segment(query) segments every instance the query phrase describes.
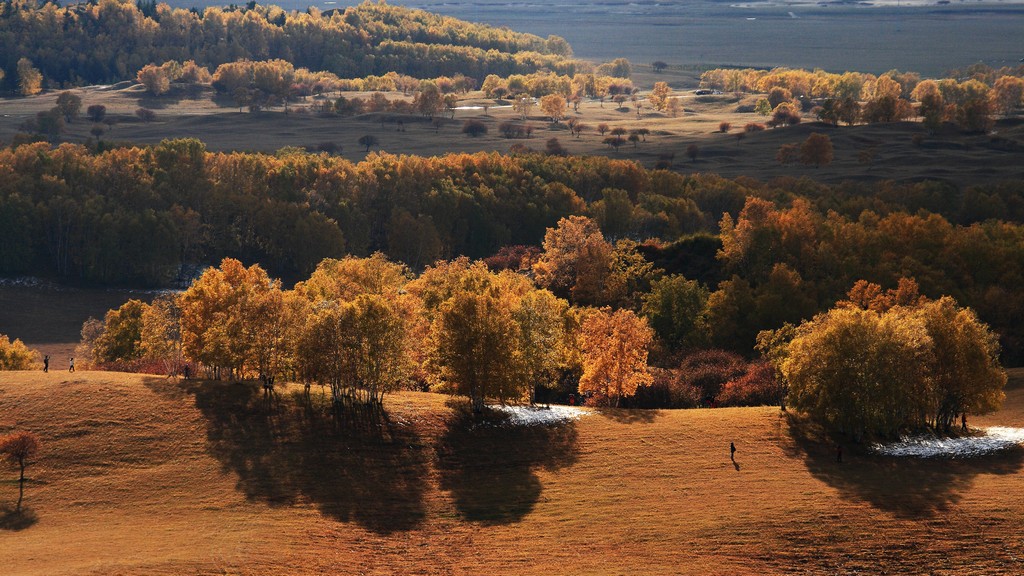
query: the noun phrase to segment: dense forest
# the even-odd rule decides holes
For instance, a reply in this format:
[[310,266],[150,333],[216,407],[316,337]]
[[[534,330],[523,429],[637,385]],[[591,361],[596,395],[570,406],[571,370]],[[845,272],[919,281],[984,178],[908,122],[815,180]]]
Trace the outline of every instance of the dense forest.
[[287,148],[276,155],[208,152],[198,140],[177,140],[147,148],[127,147],[96,153],[76,145],[28,144],[0,151],[0,275],[34,274],[81,282],[165,286],[225,257],[260,263],[273,275],[292,282],[308,276],[323,258],[380,251],[418,271],[437,260],[459,256],[492,257],[506,267],[528,267],[532,252],[508,248],[517,245],[539,246],[547,231],[567,216],[586,215],[600,228],[599,241],[586,246],[591,275],[554,284],[551,290],[580,304],[634,307],[654,283],[677,273],[706,289],[709,344],[750,354],[758,331],[802,320],[831,307],[860,279],[893,288],[901,278],[914,278],[928,297],[950,295],[973,309],[1000,334],[1006,361],[1020,362],[1024,348],[1024,296],[1018,288],[1024,275],[1024,191],[1020,182],[962,189],[939,182],[824,185],[803,178],[767,182],[648,170],[634,162],[592,157],[481,153],[428,158],[374,154],[359,163]]
[[421,78],[462,74],[480,80],[489,74],[505,76],[535,72],[543,68],[562,74],[575,74],[580,63],[571,58],[571,47],[560,37],[542,38],[386,4],[368,2],[344,10],[287,12],[277,7],[250,3],[243,7],[208,8],[203,11],[173,9],[164,4],[123,0],[101,0],[62,7],[57,3],[31,0],[13,0],[0,3],[0,62],[5,90],[15,93],[23,76],[37,74],[41,87],[55,88],[89,84],[103,84],[132,79],[146,64],[190,60],[210,69],[232,61],[280,59],[310,70],[330,72],[342,77],[362,77],[394,71]]

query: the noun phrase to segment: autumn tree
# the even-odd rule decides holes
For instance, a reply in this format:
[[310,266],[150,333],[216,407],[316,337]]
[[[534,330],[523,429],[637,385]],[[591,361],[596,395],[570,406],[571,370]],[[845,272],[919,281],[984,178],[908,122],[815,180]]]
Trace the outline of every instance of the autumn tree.
[[7,370],[27,370],[32,368],[38,361],[38,352],[27,347],[20,339],[16,339],[12,342],[7,335],[0,334],[0,371]]
[[525,94],[521,94],[514,99],[513,106],[513,110],[521,116],[521,119],[525,120],[528,116],[534,105],[534,101],[532,97]]
[[56,107],[63,116],[66,122],[71,123],[74,119],[78,117],[82,105],[82,101],[81,97],[69,91],[63,91],[58,96],[56,100]]
[[676,350],[699,344],[705,336],[704,318],[709,294],[707,289],[695,281],[687,279],[681,275],[670,275],[652,282],[651,290],[643,295],[641,313],[661,340],[671,349]]
[[464,122],[462,130],[463,133],[471,137],[476,137],[487,134],[488,130],[487,125],[482,121],[474,119],[469,119]]
[[929,409],[930,425],[935,428],[949,430],[960,414],[985,414],[998,410],[1004,398],[1003,390],[1007,382],[1007,375],[999,361],[999,346],[997,337],[984,323],[980,322],[973,310],[961,307],[949,296],[920,305],[916,310],[916,317],[923,325],[932,342],[929,371],[932,393]]
[[670,117],[675,118],[679,116],[684,110],[681,101],[677,98],[672,98],[667,101],[666,107],[666,111]]
[[827,165],[831,163],[833,158],[833,146],[829,136],[821,133],[813,133],[801,144],[799,156],[801,163],[807,165],[813,165],[817,168],[823,165]]
[[644,320],[625,308],[614,312],[606,308],[596,310],[586,317],[582,327],[581,348],[583,359],[583,372],[579,384],[579,393],[596,395],[597,400],[617,407],[621,398],[633,396],[640,385],[648,385],[654,380],[647,368],[648,348],[653,338],[653,332]]
[[961,308],[949,297],[915,306],[895,306],[883,312],[852,306],[835,308],[800,325],[782,357],[781,370],[789,386],[789,403],[819,419],[859,437],[865,434],[892,435],[929,426],[948,430],[957,415],[967,412],[984,413],[997,409],[1002,400],[1006,376],[998,361],[998,344],[988,328],[968,309]]
[[15,509],[20,512],[23,499],[26,467],[32,464],[31,459],[35,457],[40,448],[40,443],[38,438],[34,433],[22,431],[0,437],[0,456],[11,464],[19,467],[19,498]]
[[419,91],[414,102],[416,108],[423,116],[432,117],[441,112],[444,108],[444,100],[440,90],[435,82],[429,81],[420,82]]
[[691,160],[691,162],[696,162],[697,158],[699,154],[700,150],[699,146],[695,144],[691,144],[687,146],[685,153]]
[[648,99],[656,110],[663,111],[667,109],[669,99],[672,99],[672,91],[666,82],[656,82],[648,97]]
[[940,127],[945,115],[945,100],[937,82],[933,80],[924,80],[917,85],[912,93],[912,97],[919,102],[918,114],[923,118],[923,124],[929,131],[933,132]]
[[999,78],[993,86],[992,95],[993,107],[1001,114],[1008,116],[1024,103],[1024,79],[1014,76],[1007,75]]
[[43,75],[33,65],[32,61],[27,58],[22,58],[18,60],[16,70],[17,69],[19,92],[22,96],[29,96],[37,94],[42,90],[42,85]]
[[307,317],[298,337],[298,356],[304,378],[330,385],[334,404],[349,400],[381,406],[384,394],[395,390],[407,379],[412,367],[410,358],[406,310],[402,309],[401,304],[380,294],[363,293],[349,301],[330,300],[320,301]]
[[137,81],[145,87],[146,91],[155,96],[160,96],[170,90],[170,79],[165,69],[159,66],[148,64],[137,72]]
[[564,297],[572,297],[576,302],[594,303],[599,301],[604,290],[610,270],[612,247],[604,238],[596,223],[589,218],[581,216],[570,216],[559,221],[556,227],[547,230],[543,244],[543,252],[533,268],[537,283]]
[[552,123],[556,123],[565,115],[566,109],[566,102],[565,98],[557,94],[550,94],[540,98],[540,107],[544,114],[552,120]]
[[180,299],[182,350],[187,360],[203,364],[212,369],[216,378],[225,370],[229,376],[241,378],[263,370],[265,376],[272,376],[278,354],[283,352],[280,341],[280,282],[269,278],[264,270],[256,265],[246,268],[238,260],[225,258],[219,268],[210,268],[182,294]]
[[534,401],[537,387],[552,388],[557,382],[559,373],[558,369],[564,364],[566,339],[565,330],[565,318],[568,311],[568,303],[546,290],[531,290],[522,296],[514,313],[520,332],[519,340],[523,361],[523,370],[530,387],[529,393],[531,405]]
[[464,289],[458,290],[440,304],[430,329],[427,344],[427,367],[432,383],[440,389],[470,397],[475,412],[482,412],[486,398],[494,398],[502,402],[525,397],[530,382],[524,377],[525,366],[521,343],[521,329],[515,318],[516,296],[505,282],[481,266],[466,270],[463,276]]
[[105,316],[103,333],[94,341],[92,351],[93,355],[92,362],[103,363],[137,360],[142,354],[141,348],[142,318],[144,310],[147,306],[143,301],[131,299],[117,309],[108,311]]
[[161,363],[167,374],[174,374],[178,372],[182,361],[180,324],[181,320],[181,310],[178,304],[177,295],[161,295],[154,299],[151,304],[145,307],[142,312],[139,348],[144,358]]

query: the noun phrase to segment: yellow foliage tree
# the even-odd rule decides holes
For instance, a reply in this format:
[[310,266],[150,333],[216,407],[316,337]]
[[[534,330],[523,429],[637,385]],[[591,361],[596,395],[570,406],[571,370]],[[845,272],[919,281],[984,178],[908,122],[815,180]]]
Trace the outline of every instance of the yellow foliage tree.
[[[778,355],[781,371],[789,386],[789,404],[858,437],[870,433],[892,436],[905,431],[929,427],[948,430],[959,414],[991,412],[1000,406],[1007,377],[998,360],[999,348],[997,339],[971,310],[959,307],[952,298],[944,297],[936,301],[917,301],[906,306],[896,305],[884,311],[865,309],[849,303],[822,314],[800,325],[784,353]],[[869,305],[875,305],[884,296],[872,290],[858,290],[859,294],[868,295]]]
[[576,302],[597,303],[601,297],[610,272],[613,248],[604,238],[595,221],[583,216],[570,216],[559,221],[556,228],[549,228],[546,232],[543,245],[544,251],[533,268],[537,283],[561,296],[572,296]]
[[16,339],[12,342],[7,335],[0,334],[0,371],[5,370],[27,370],[33,368],[38,360],[38,352],[27,347],[20,339]]
[[565,114],[567,106],[565,98],[558,94],[550,94],[540,98],[540,105],[541,109],[546,116],[550,117],[553,123],[557,123]]
[[265,376],[272,376],[278,361],[277,356],[285,350],[280,341],[282,332],[281,317],[283,309],[279,281],[270,279],[264,270],[257,265],[246,268],[237,259],[225,258],[219,268],[210,268],[180,297],[182,351],[189,361],[200,362],[213,370],[215,377],[219,377],[222,369],[237,377],[243,377],[255,370],[262,371]]
[[648,348],[653,339],[653,332],[644,319],[637,316],[630,310],[620,310],[613,312],[607,308],[592,312],[583,323],[581,343],[583,359],[583,372],[579,385],[579,393],[596,395],[600,399],[616,406],[621,398],[632,396],[640,385],[647,385],[653,382],[653,377],[647,369]]

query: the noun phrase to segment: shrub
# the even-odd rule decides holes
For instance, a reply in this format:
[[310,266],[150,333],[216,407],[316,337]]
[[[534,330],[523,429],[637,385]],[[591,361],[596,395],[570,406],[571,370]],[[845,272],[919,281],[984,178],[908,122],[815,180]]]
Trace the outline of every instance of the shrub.
[[461,132],[471,137],[476,137],[487,134],[488,129],[485,123],[479,120],[471,119],[465,121]]
[[749,364],[746,374],[725,384],[716,399],[716,404],[723,406],[744,406],[779,405],[785,396],[785,387],[776,377],[775,369],[770,363],[763,361]]
[[738,355],[730,351],[713,349],[693,353],[684,358],[679,368],[679,378],[681,385],[690,386],[697,390],[704,402],[710,403],[715,400],[726,383],[740,378],[747,373],[746,362]]

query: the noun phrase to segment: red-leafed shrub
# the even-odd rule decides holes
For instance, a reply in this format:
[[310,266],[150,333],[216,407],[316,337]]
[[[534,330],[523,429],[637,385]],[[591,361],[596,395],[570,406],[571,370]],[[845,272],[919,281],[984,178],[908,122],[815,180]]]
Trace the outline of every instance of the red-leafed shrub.
[[727,382],[722,388],[716,399],[716,404],[722,406],[743,406],[776,405],[780,404],[785,394],[785,389],[781,382],[776,378],[775,369],[769,362],[760,361],[749,364],[745,374],[738,379]]

